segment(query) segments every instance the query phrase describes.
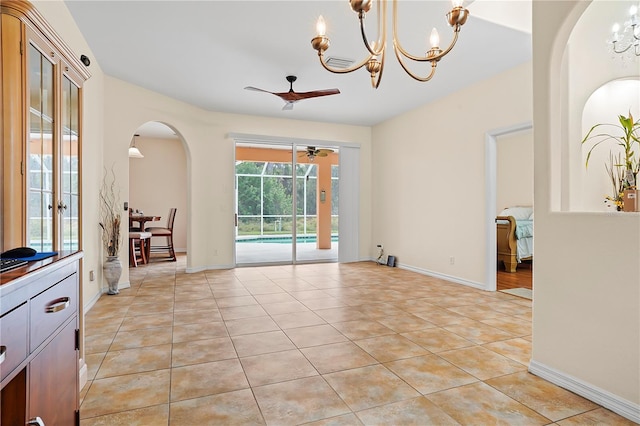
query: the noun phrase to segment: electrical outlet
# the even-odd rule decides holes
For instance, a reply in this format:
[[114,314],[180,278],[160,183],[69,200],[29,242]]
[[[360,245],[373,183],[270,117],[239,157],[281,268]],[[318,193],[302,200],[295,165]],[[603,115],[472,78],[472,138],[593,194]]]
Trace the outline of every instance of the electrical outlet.
[[450,264],[453,265],[455,264],[455,258],[456,257],[452,256],[450,258]]
[[95,279],[95,274],[93,270],[89,271],[89,277],[90,281],[94,281]]

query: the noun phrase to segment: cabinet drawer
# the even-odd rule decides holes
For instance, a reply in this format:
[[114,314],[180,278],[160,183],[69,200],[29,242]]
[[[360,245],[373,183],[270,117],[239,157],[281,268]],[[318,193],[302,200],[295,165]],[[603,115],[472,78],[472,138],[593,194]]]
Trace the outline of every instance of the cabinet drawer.
[[10,312],[0,318],[0,380],[2,380],[18,366],[27,356],[27,336],[28,314],[28,304],[25,302],[17,308]]
[[31,299],[30,316],[30,351],[34,350],[61,325],[69,318],[76,313],[78,308],[77,291],[77,274],[73,274],[60,282]]

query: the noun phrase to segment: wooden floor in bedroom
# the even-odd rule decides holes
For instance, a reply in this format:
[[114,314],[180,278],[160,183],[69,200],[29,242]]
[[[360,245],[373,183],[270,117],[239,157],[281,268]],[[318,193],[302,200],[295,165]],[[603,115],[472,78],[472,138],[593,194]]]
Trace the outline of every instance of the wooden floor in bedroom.
[[515,273],[511,273],[507,272],[502,264],[498,267],[497,274],[497,290],[500,290],[516,288],[523,288],[532,289],[532,261],[524,261],[518,265]]

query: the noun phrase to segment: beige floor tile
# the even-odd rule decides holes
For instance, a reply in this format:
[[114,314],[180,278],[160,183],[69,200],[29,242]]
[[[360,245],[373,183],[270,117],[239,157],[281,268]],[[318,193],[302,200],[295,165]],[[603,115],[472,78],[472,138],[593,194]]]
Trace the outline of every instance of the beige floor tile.
[[274,331],[272,332],[259,333],[237,336],[233,336],[232,339],[233,343],[238,354],[238,356],[243,357],[294,349],[296,348],[289,338],[281,331]]
[[404,314],[378,318],[377,321],[394,331],[398,333],[414,331],[436,327],[434,324],[416,316],[405,313]]
[[216,309],[217,306],[212,295],[211,297],[197,300],[180,301],[175,303],[175,307],[174,308],[175,312],[181,311],[198,310]]
[[118,331],[130,331],[144,329],[148,328],[169,327],[173,325],[173,315],[169,314],[158,314],[156,315],[150,315],[131,317],[126,317],[120,327]]
[[517,338],[486,344],[482,346],[527,366],[529,365],[531,357],[531,341],[523,338]]
[[535,376],[527,372],[521,372],[488,380],[486,383],[551,420],[556,421],[592,410],[599,406],[573,393]]
[[320,377],[311,377],[253,388],[257,402],[268,425],[294,425],[333,417],[349,413],[349,409],[332,388]]
[[210,339],[177,343],[173,343],[172,358],[171,357],[172,367],[176,367],[215,361],[238,358],[232,342],[228,336]]
[[423,311],[411,311],[413,315],[414,315],[436,325],[441,327],[446,325],[453,324],[462,323],[468,318],[448,310],[435,307],[436,308],[429,308]]
[[222,315],[218,309],[209,309],[205,310],[197,310],[183,311],[175,312],[173,316],[174,320],[173,326],[181,325],[201,323],[207,323],[211,322],[222,321]]
[[305,426],[362,426],[363,424],[354,413],[346,414],[337,416],[312,422],[306,423],[305,422]]
[[163,345],[151,346],[116,351],[112,350],[107,353],[95,377],[97,379],[122,375],[156,370],[167,369],[171,367],[171,345],[167,344]]
[[301,351],[320,373],[322,374],[366,366],[374,364],[378,362],[366,352],[352,342],[339,343],[317,346],[301,349]]
[[246,306],[224,308],[220,308],[220,312],[222,316],[225,321],[229,320],[262,316],[266,316],[267,312],[259,305],[250,305]]
[[227,330],[223,322],[212,322],[208,323],[202,323],[173,326],[173,343],[201,340],[227,336],[228,334]]
[[396,334],[393,330],[372,319],[363,319],[361,320],[357,320],[333,323],[332,325],[339,331],[351,340],[358,340],[383,335]]
[[319,325],[289,329],[285,330],[285,333],[298,348],[302,348],[329,344],[334,343],[344,342],[348,340],[346,337],[329,324],[323,324]]
[[233,336],[263,332],[281,330],[271,317],[266,316],[264,317],[259,317],[245,318],[234,320],[229,320],[225,322],[229,335]]
[[604,408],[599,408],[564,420],[557,421],[557,423],[562,426],[632,426],[637,424]]
[[470,374],[481,380],[485,380],[504,375],[526,370],[525,366],[519,363],[483,347],[477,346],[460,349],[439,353],[438,355]]
[[275,315],[288,313],[309,311],[310,310],[301,303],[302,302],[296,301],[290,302],[281,302],[277,303],[263,304],[262,307],[266,310],[269,315]]
[[273,315],[272,318],[278,325],[281,329],[286,329],[311,326],[315,325],[326,324],[326,321],[313,312],[299,312],[295,313]]
[[440,352],[448,350],[462,348],[475,345],[472,342],[446,330],[441,328],[432,328],[413,332],[404,333],[400,334],[417,344],[432,352]]
[[85,343],[85,353],[88,354],[100,353],[104,353],[108,351],[116,335],[116,332],[103,333],[95,334],[90,332],[90,330],[86,331],[84,345]]
[[355,343],[380,362],[386,362],[401,359],[425,355],[431,352],[414,343],[410,340],[400,335],[394,334],[353,341]]
[[278,303],[293,302],[297,300],[291,295],[282,291],[283,292],[264,294],[259,294],[253,296],[260,304],[269,304]]
[[243,296],[250,296],[250,294],[243,286],[237,287],[216,289],[215,287],[211,286],[213,289],[213,294],[216,299],[223,298]]
[[256,299],[252,296],[234,296],[236,297],[216,298],[216,301],[218,308],[236,307],[240,306],[257,305],[258,303]]
[[356,413],[359,419],[366,425],[392,425],[415,426],[436,425],[440,426],[451,425],[460,425],[456,421],[429,400],[423,397],[419,397],[364,410]]
[[480,305],[474,304],[472,305],[468,305],[448,308],[448,310],[456,313],[463,316],[476,320],[481,320],[490,318],[503,317],[507,316],[489,308],[485,305]]
[[291,296],[299,301],[303,302],[308,300],[328,298],[331,295],[325,291],[321,290],[306,290],[304,291],[294,291],[290,292]]
[[83,419],[162,404],[169,403],[170,369],[107,378],[98,380],[94,380],[82,403],[81,410],[81,418]]
[[80,426],[116,426],[114,425],[140,426],[159,425],[168,424],[169,420],[169,404],[163,404],[154,406],[131,410],[82,420]]
[[93,380],[104,359],[106,355],[106,351],[101,353],[85,354],[84,360],[87,367],[87,380]]
[[466,323],[464,324],[460,324],[448,325],[443,328],[468,340],[477,344],[482,344],[512,338],[517,336],[513,334],[490,326],[477,321],[477,323],[472,325]]
[[261,425],[265,423],[250,389],[245,389],[176,402],[171,403],[170,425],[176,425]]
[[491,319],[481,320],[481,322],[490,326],[503,330],[516,336],[524,336],[532,334],[532,327],[531,322],[520,318],[512,317],[503,317],[501,318],[495,318]]
[[427,395],[426,398],[434,403],[459,423],[465,425],[492,425],[496,424],[511,425],[549,425],[550,420],[485,384],[479,382]]
[[172,335],[172,327],[161,327],[149,329],[128,331],[122,331],[118,332],[109,350],[117,350],[137,348],[147,346],[153,346],[171,343]]
[[242,358],[241,361],[242,366],[251,386],[253,387],[285,381],[318,375],[316,370],[302,354],[299,350],[295,350],[284,351]]
[[435,392],[477,382],[478,379],[455,366],[436,355],[427,355],[418,357],[395,361],[384,364],[387,368],[404,380],[414,388],[424,395]]
[[356,320],[361,320],[369,318],[363,313],[356,308],[350,307],[343,307],[341,308],[336,308],[324,309],[313,311],[318,315],[326,321],[330,323],[342,322]]
[[418,392],[380,364],[331,373],[323,376],[331,386],[353,411],[358,411],[386,404],[414,398],[420,396]]
[[236,390],[250,388],[239,360],[235,359],[231,359],[174,368],[171,371],[171,402],[228,392]]

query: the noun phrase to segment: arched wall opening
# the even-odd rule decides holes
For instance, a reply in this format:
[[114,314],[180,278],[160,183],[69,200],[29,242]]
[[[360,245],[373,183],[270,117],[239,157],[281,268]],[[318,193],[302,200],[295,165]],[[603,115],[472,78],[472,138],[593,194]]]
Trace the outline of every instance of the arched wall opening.
[[[135,211],[142,212],[146,215],[156,215],[162,217],[158,222],[149,223],[145,226],[166,226],[170,208],[177,208],[174,226],[174,247],[177,253],[186,253],[188,245],[187,209],[188,203],[188,154],[184,140],[178,131],[173,126],[161,122],[151,121],[141,125],[134,133],[138,135],[135,139],[136,146],[144,157],[140,158],[129,158],[129,207]],[[152,260],[162,260],[163,253],[152,254]],[[154,241],[155,244],[162,241]]]

